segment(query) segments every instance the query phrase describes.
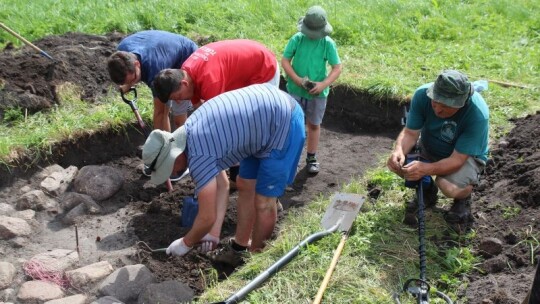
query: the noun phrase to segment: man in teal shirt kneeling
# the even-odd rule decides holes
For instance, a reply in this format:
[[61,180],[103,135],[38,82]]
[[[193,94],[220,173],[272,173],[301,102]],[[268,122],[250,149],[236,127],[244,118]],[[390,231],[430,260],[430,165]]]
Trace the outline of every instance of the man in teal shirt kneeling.
[[[489,131],[489,110],[483,98],[474,88],[466,75],[454,70],[447,70],[440,74],[434,83],[426,84],[417,89],[412,99],[406,125],[396,140],[395,148],[387,162],[389,169],[409,181],[416,181],[425,176],[436,176],[436,180],[423,188],[425,207],[431,207],[436,204],[438,188],[447,197],[454,199],[453,205],[445,215],[445,220],[456,232],[461,233],[468,230],[471,226],[473,219],[471,212],[471,195],[473,188],[478,182],[487,160]],[[404,223],[411,225],[416,225],[417,202],[415,198],[407,204]],[[406,164],[406,155],[414,150],[415,146],[420,148],[421,156],[425,161],[413,161]]]

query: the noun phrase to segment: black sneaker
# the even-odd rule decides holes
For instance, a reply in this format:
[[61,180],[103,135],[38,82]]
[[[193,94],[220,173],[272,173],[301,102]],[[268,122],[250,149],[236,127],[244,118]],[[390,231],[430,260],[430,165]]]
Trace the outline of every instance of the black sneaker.
[[180,180],[189,174],[189,169],[187,168],[186,170],[182,172],[178,172],[175,174],[176,173],[171,174],[170,179],[171,182],[175,182]]
[[315,156],[311,156],[306,158],[306,164],[308,172],[308,173],[313,174],[318,174],[320,170],[320,164]]
[[240,251],[234,250],[231,243],[235,241],[232,237],[222,248],[216,251],[209,255],[210,260],[214,263],[225,264],[236,268],[244,264],[246,259],[249,254],[247,250]]

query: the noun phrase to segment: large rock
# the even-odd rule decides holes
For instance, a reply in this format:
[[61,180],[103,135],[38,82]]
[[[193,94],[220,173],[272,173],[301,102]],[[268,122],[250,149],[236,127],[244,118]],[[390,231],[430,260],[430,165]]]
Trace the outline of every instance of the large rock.
[[486,237],[481,241],[478,249],[480,253],[483,257],[488,258],[495,256],[501,253],[503,249],[503,245],[502,241],[497,238],[491,237]]
[[106,166],[95,166],[86,166],[81,169],[74,180],[74,190],[77,192],[89,195],[96,201],[102,201],[112,196],[121,189],[124,181],[124,178],[121,171],[112,167]]
[[9,239],[20,236],[25,236],[30,235],[32,231],[31,227],[25,220],[18,218],[4,216],[0,216],[0,239]]
[[77,288],[83,288],[90,283],[95,282],[103,278],[112,273],[114,269],[111,264],[107,260],[99,262],[66,272],[66,275],[71,285]]
[[137,300],[140,293],[150,284],[155,283],[155,278],[154,276],[147,267],[141,264],[129,265],[116,270],[103,281],[99,287],[99,292],[105,296],[112,296],[123,302],[132,302]]
[[36,255],[29,260],[28,262],[36,261],[41,263],[49,268],[59,271],[64,271],[74,266],[78,261],[79,256],[77,252],[73,250],[63,249],[54,249],[54,250]]
[[194,292],[191,288],[184,284],[178,281],[166,281],[156,284],[152,284],[148,285],[144,291],[140,294],[138,300],[138,304],[156,303],[165,304],[188,303],[192,303],[194,296]]
[[66,169],[60,171],[54,172],[49,175],[42,181],[40,185],[42,189],[53,196],[57,196],[65,192],[70,185],[76,175],[78,171],[78,168],[74,166],[71,166]]
[[24,194],[20,197],[18,199],[16,203],[16,209],[19,210],[31,209],[33,210],[40,211],[44,210],[53,213],[58,213],[58,203],[53,199],[47,196],[43,191],[39,190],[34,190]]
[[82,294],[76,294],[78,295],[69,296],[64,298],[52,300],[46,302],[43,304],[85,304],[88,297]]
[[101,207],[95,203],[95,201],[88,195],[80,193],[74,192],[66,192],[58,198],[60,206],[64,212],[67,212],[81,204],[87,205],[89,208],[99,208],[98,213],[101,209]]
[[51,300],[58,299],[64,297],[64,293],[61,287],[52,283],[38,280],[39,281],[28,281],[23,283],[17,295],[18,300],[23,303],[29,303],[36,304],[45,302]]
[[11,285],[11,284],[16,273],[16,269],[15,268],[11,263],[5,262],[0,262],[0,290],[4,289]]
[[15,208],[11,205],[6,203],[0,203],[0,215],[3,215],[8,216],[15,212]]
[[102,297],[92,302],[91,304],[124,304],[124,303],[117,299],[111,296],[104,296],[106,297]]

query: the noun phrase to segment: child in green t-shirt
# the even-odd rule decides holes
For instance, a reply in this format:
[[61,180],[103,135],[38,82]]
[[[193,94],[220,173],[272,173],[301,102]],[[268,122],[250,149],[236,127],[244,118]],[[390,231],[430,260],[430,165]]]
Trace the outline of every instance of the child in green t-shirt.
[[[298,32],[291,37],[285,48],[281,62],[283,68],[287,75],[287,90],[298,102],[302,107],[305,113],[308,132],[307,137],[307,153],[306,164],[309,173],[317,174],[320,169],[316,156],[320,135],[320,126],[325,112],[329,87],[341,74],[341,63],[335,42],[328,36],[332,31],[332,27],[328,22],[325,10],[319,6],[310,7],[305,16],[298,21]],[[331,71],[327,74],[327,62],[331,67]]]

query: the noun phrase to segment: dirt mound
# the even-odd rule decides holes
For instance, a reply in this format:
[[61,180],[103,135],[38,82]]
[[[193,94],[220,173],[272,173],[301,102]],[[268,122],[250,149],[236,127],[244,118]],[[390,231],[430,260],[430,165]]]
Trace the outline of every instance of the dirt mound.
[[540,113],[521,119],[515,120],[515,128],[492,151],[492,160],[487,167],[483,181],[476,192],[473,210],[476,215],[476,249],[485,238],[493,237],[502,241],[502,252],[495,256],[486,256],[486,260],[478,267],[479,271],[471,276],[471,282],[466,293],[469,303],[521,303],[532,284],[534,271],[533,263],[540,254],[539,248],[540,214],[540,139]]
[[90,35],[79,33],[69,33],[59,36],[49,36],[33,43],[54,58],[54,62],[46,57],[42,56],[29,46],[25,46],[20,49],[7,49],[0,53],[0,105],[0,116],[6,108],[17,107],[25,109],[32,113],[51,107],[54,103],[61,103],[56,93],[62,84],[69,83],[74,84],[81,88],[81,99],[86,101],[93,102],[100,96],[106,93],[111,84],[106,67],[106,59],[115,50],[117,43],[123,36],[115,33],[104,36]]

